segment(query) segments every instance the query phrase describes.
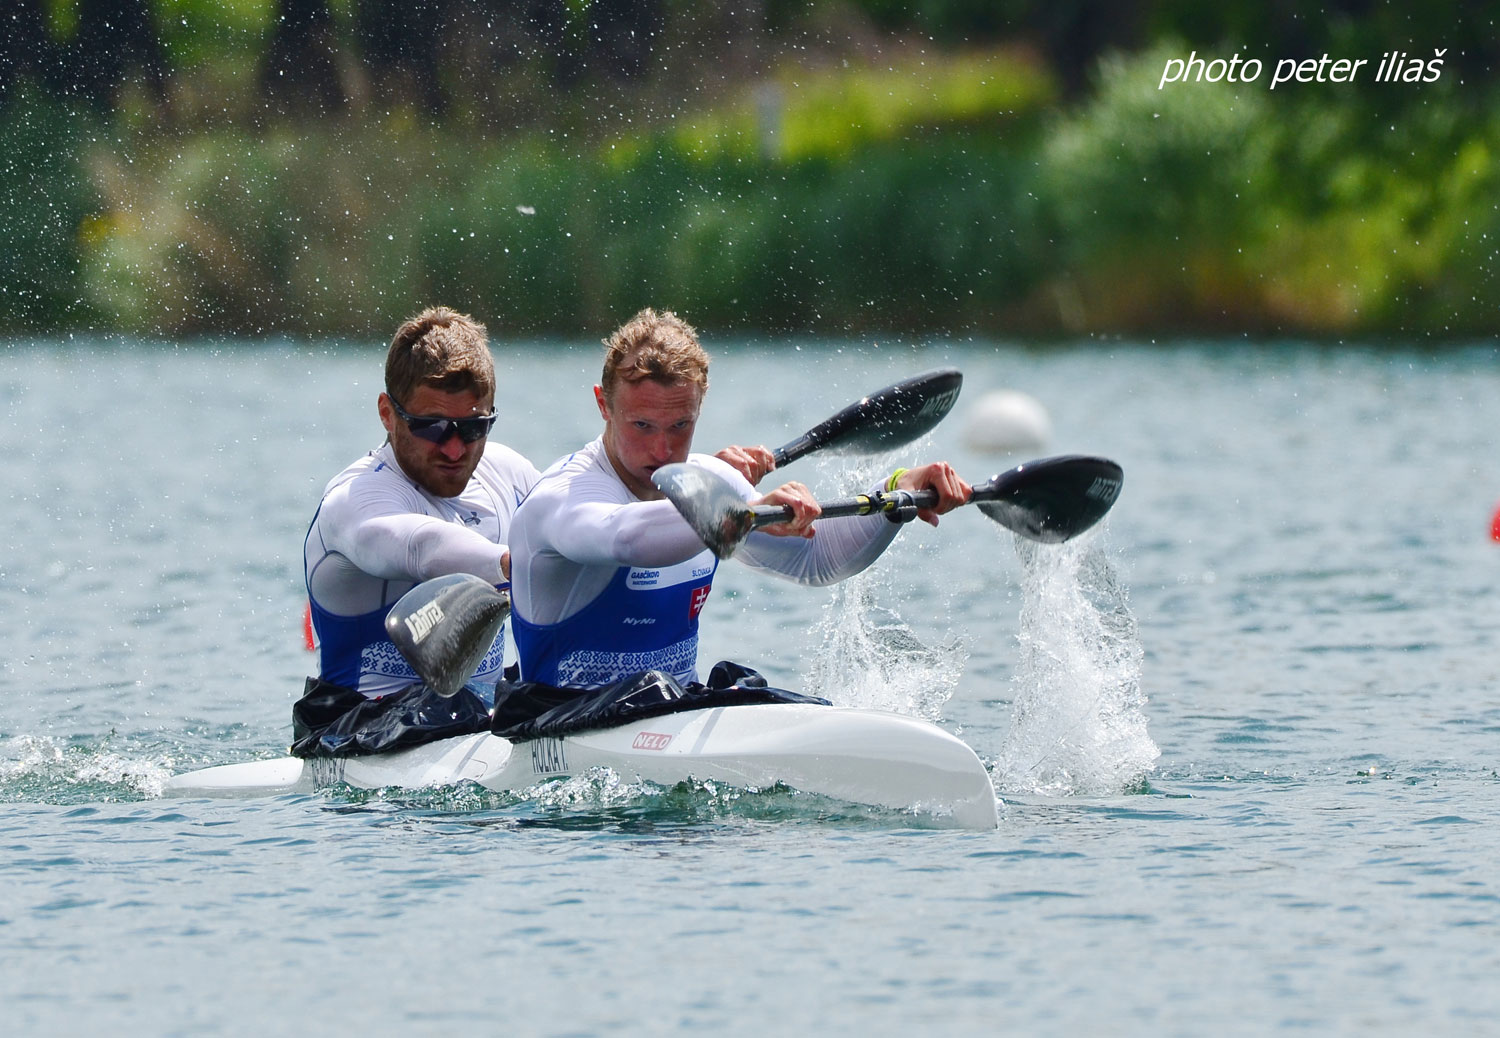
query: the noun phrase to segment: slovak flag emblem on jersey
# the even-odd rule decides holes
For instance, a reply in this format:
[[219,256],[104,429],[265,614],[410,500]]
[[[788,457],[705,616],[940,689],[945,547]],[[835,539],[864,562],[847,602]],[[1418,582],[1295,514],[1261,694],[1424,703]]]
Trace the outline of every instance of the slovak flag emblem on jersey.
[[696,619],[706,602],[711,590],[711,584],[694,589],[691,594],[689,615],[690,619]]

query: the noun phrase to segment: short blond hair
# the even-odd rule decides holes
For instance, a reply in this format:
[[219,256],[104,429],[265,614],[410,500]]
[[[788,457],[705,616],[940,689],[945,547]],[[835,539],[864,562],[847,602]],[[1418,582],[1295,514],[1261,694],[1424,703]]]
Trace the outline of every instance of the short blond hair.
[[495,374],[485,326],[467,315],[440,306],[428,308],[403,323],[395,333],[386,359],[385,382],[387,395],[403,405],[420,385],[427,385],[446,392],[471,391],[482,398],[492,398],[495,392]]
[[707,391],[709,358],[698,342],[696,330],[670,311],[659,312],[646,307],[604,340],[606,350],[601,385],[606,400],[611,400],[620,381],[636,382],[648,379],[667,385],[690,383],[700,387],[700,394]]

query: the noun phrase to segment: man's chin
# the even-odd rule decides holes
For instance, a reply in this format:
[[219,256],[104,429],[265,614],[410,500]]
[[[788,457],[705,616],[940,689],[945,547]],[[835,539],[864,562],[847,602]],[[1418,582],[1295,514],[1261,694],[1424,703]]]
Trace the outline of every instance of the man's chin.
[[463,493],[469,481],[469,476],[453,476],[430,474],[420,482],[424,489],[438,497],[447,498],[457,497]]

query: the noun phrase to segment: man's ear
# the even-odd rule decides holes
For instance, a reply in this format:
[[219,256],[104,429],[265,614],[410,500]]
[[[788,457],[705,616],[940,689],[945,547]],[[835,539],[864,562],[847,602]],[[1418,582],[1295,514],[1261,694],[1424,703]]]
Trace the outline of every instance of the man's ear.
[[601,386],[596,384],[593,388],[595,398],[601,417],[607,422],[609,419],[609,412],[607,403]]

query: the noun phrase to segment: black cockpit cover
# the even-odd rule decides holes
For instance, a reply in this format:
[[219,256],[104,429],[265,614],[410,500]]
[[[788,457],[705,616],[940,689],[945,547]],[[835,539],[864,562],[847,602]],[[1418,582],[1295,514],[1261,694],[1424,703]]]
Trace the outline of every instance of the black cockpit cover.
[[707,683],[682,684],[661,671],[648,671],[595,690],[566,689],[532,682],[502,682],[497,686],[492,732],[513,741],[562,736],[578,732],[608,728],[646,718],[688,710],[733,705],[775,703],[803,703],[829,705],[827,700],[769,686],[762,675],[738,664],[722,662],[713,667]]
[[478,691],[468,686],[446,699],[419,682],[379,698],[367,698],[359,692],[309,677],[302,698],[293,705],[293,739],[291,754],[300,757],[336,757],[359,756],[405,749],[446,738],[486,731],[490,723],[489,705]]
[[309,678],[302,698],[293,705],[293,755],[301,757],[347,757],[406,749],[446,738],[486,731],[516,741],[608,728],[654,716],[708,707],[771,703],[804,703],[828,705],[827,700],[769,686],[762,675],[738,664],[722,662],[713,667],[708,682],[683,685],[661,671],[647,671],[596,690],[562,688],[541,683],[503,680],[496,685],[493,715],[483,695],[468,685],[451,698],[444,698],[419,683],[380,698],[368,699],[359,692]]

